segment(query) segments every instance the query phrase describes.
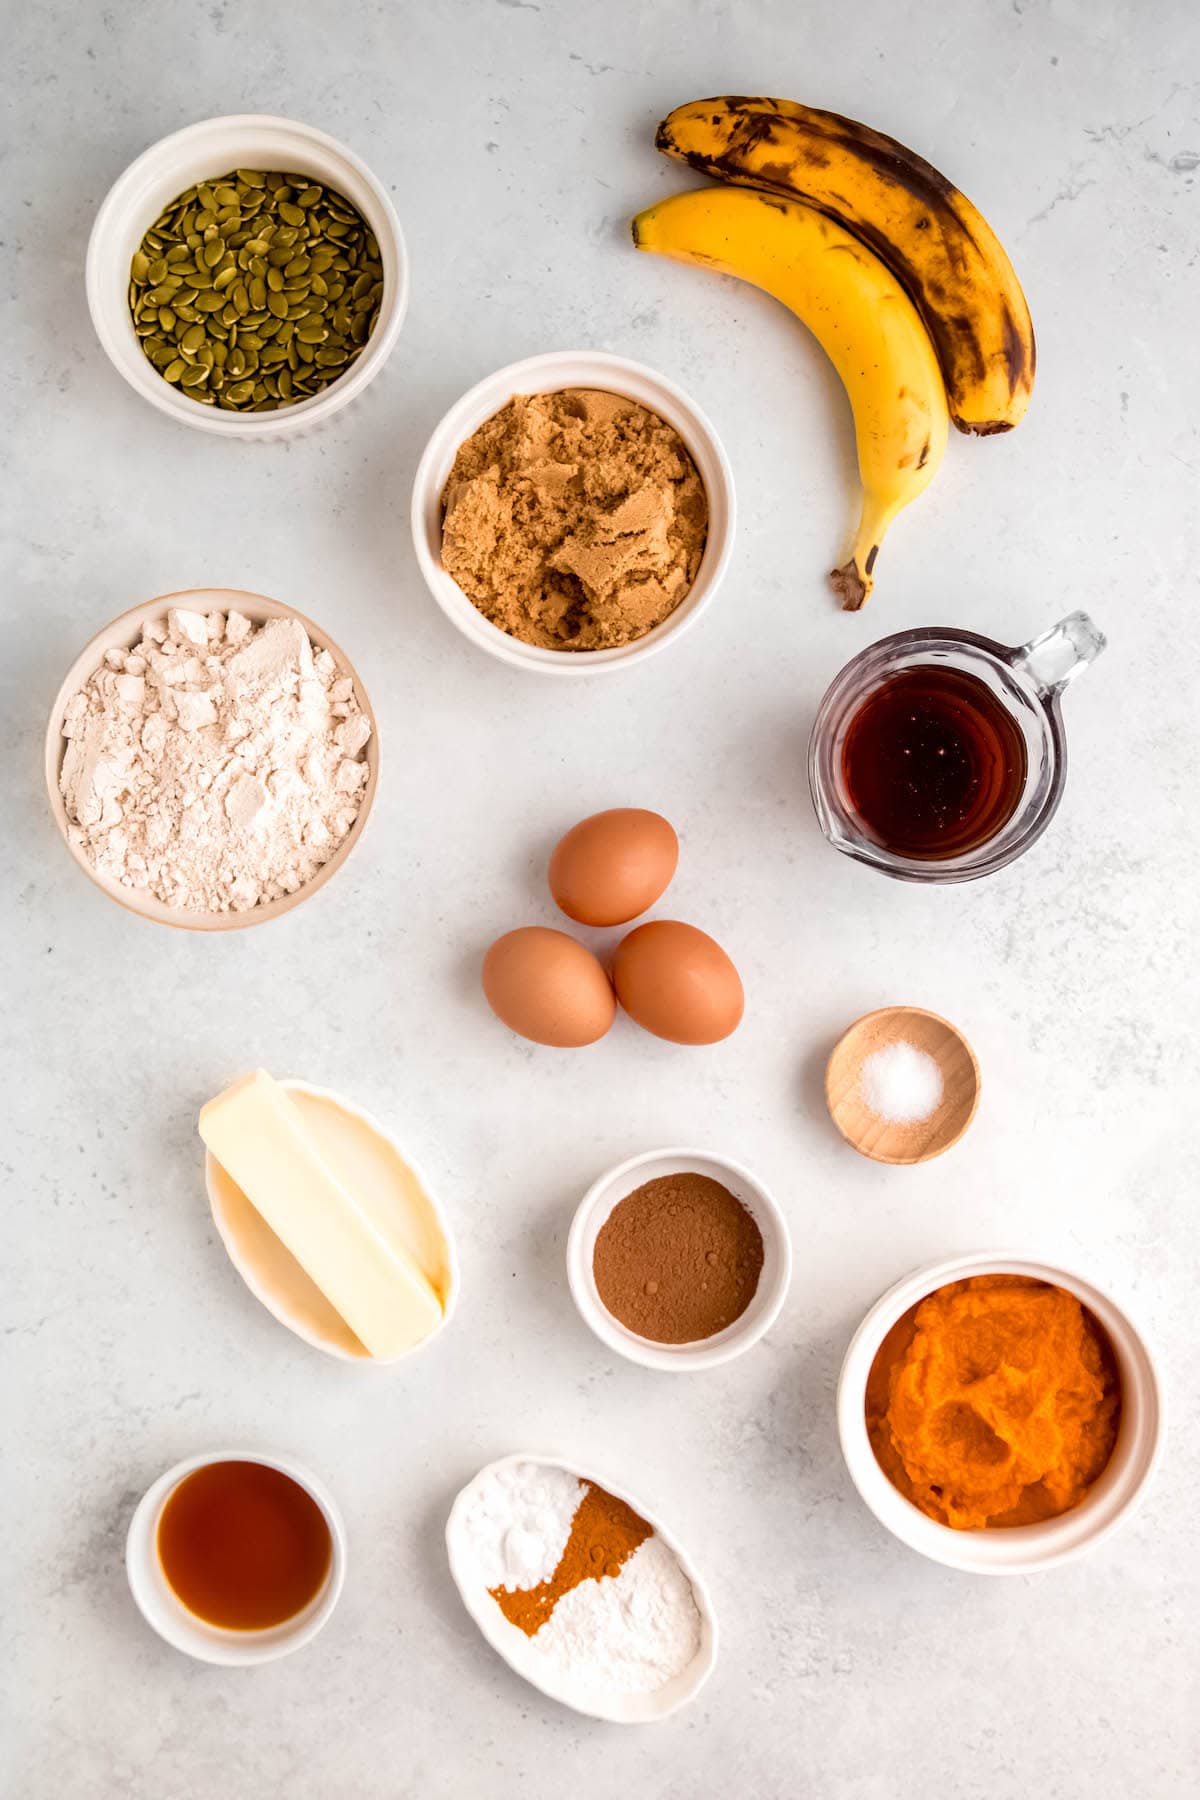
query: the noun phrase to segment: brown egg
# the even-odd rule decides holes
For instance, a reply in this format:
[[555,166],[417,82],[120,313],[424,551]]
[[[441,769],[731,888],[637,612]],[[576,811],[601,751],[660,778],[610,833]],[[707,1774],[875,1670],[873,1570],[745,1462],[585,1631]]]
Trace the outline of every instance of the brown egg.
[[556,904],[571,918],[589,926],[611,926],[628,922],[652,906],[672,880],[678,862],[678,839],[668,820],[649,810],[617,807],[591,816],[574,826],[557,844],[549,864],[549,885]]
[[560,1047],[578,1047],[595,1042],[609,1030],[615,1015],[616,1005],[611,983],[599,961],[590,951],[562,931],[530,926],[512,931],[499,938],[486,953],[482,973],[483,989],[491,1009],[514,1032],[537,1043]]
[[693,926],[676,921],[653,921],[633,929],[621,942],[614,958],[613,976],[621,1005],[640,1026],[657,1036],[682,1044],[710,1044],[724,1039],[738,1027],[744,1011],[744,992],[738,972],[724,950],[709,936]]

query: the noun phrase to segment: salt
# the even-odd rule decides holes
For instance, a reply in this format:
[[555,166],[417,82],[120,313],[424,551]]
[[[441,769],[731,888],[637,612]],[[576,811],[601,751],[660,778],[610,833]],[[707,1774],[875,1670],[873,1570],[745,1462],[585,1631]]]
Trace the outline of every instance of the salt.
[[942,1075],[935,1059],[906,1040],[897,1040],[874,1052],[865,1059],[860,1072],[859,1087],[863,1101],[873,1114],[891,1123],[917,1123],[928,1119],[940,1104],[943,1093]]

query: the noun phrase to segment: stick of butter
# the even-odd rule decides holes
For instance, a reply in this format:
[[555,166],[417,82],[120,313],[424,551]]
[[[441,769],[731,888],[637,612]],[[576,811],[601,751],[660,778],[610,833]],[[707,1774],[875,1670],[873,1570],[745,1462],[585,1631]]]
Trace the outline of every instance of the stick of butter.
[[387,1241],[322,1157],[301,1113],[283,1088],[261,1069],[239,1080],[201,1109],[198,1128],[205,1145],[374,1357],[394,1358],[427,1338],[442,1320],[441,1301],[424,1273],[401,1245]]

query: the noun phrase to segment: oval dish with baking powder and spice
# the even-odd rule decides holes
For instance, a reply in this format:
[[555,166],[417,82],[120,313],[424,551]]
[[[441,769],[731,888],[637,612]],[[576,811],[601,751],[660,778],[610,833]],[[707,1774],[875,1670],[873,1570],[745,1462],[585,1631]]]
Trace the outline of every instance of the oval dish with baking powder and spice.
[[[449,1565],[463,1602],[488,1643],[525,1679],[548,1696],[587,1715],[619,1723],[651,1722],[668,1716],[693,1698],[716,1665],[717,1623],[707,1591],[678,1540],[634,1497],[553,1457],[522,1452],[486,1465],[456,1497],[445,1530]],[[566,1639],[603,1647],[607,1627],[615,1630],[613,1668],[631,1668],[639,1656],[630,1619],[645,1621],[646,1610],[621,1604],[617,1584],[628,1581],[635,1556],[640,1576],[657,1584],[655,1617],[677,1608],[679,1631],[649,1647],[645,1665],[685,1645],[686,1662],[656,1686],[629,1687],[572,1659]],[[578,1631],[558,1630],[555,1655],[537,1641],[566,1602],[577,1605],[586,1588],[598,1617]],[[518,1580],[508,1567],[517,1556],[527,1564]],[[583,1573],[594,1564],[602,1574]]]

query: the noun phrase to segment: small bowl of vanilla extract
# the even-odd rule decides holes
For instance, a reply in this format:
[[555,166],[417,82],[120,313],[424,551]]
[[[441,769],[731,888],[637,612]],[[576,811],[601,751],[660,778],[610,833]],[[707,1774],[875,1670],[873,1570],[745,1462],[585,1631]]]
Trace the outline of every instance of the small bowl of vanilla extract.
[[132,1595],[147,1622],[173,1647],[201,1661],[230,1666],[258,1664],[287,1655],[310,1643],[332,1614],[345,1579],[345,1531],[336,1504],[321,1480],[288,1458],[235,1450],[197,1455],[168,1470],[147,1491],[132,1517],[127,1539],[126,1568]]

